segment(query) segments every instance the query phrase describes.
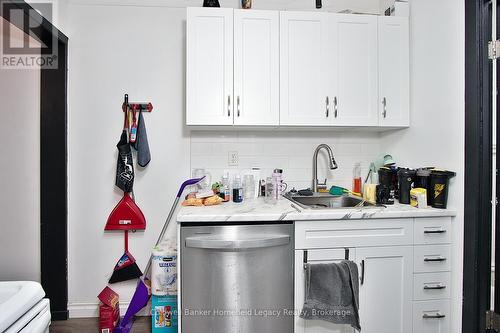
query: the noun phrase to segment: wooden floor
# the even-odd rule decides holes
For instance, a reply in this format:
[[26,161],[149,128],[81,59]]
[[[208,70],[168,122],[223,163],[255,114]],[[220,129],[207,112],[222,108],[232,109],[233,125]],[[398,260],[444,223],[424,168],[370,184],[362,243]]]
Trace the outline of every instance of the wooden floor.
[[[70,319],[66,321],[52,321],[50,328],[50,333],[76,333],[74,332],[83,333],[99,333],[99,318],[86,318],[84,319]],[[131,332],[136,333],[151,333],[151,317],[137,317],[136,321],[135,321]]]

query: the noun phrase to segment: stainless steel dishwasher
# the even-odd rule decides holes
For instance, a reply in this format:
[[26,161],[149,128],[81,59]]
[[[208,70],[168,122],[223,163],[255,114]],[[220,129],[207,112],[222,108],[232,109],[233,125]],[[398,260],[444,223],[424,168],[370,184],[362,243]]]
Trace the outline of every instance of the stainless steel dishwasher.
[[181,226],[181,305],[182,333],[293,333],[293,296],[294,292],[293,271],[294,259],[293,252],[293,224],[289,223],[279,224],[252,224],[197,226]]

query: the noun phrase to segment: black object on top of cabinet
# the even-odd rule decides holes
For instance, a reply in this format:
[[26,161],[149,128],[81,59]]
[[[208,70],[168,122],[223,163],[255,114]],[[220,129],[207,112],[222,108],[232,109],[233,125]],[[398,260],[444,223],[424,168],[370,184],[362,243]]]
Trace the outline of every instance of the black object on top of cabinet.
[[399,202],[403,204],[410,204],[410,192],[415,178],[416,172],[415,170],[404,168],[400,168],[398,171],[399,194]]
[[204,0],[203,3],[203,7],[220,7],[219,1],[217,0]]
[[384,204],[393,204],[397,188],[397,179],[395,176],[395,171],[390,167],[381,167],[378,171],[379,181],[380,185],[378,186],[376,191],[377,199],[377,203]]
[[421,188],[426,189],[427,202],[430,206],[431,195],[430,186],[430,179],[431,169],[433,168],[420,168],[416,170],[416,175],[414,187],[417,188]]
[[455,172],[443,170],[432,170],[430,175],[429,190],[431,193],[431,199],[429,205],[436,208],[446,209],[447,205],[448,192],[449,184],[449,179],[454,177],[456,174]]

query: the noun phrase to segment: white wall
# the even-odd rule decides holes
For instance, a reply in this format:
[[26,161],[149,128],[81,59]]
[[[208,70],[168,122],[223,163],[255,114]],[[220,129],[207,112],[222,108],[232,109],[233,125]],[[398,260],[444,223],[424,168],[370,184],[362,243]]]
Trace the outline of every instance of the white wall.
[[[69,172],[69,304],[70,316],[88,316],[97,315],[97,295],[106,285],[115,264],[123,252],[123,232],[104,232],[104,227],[109,214],[122,195],[115,186],[116,144],[121,133],[123,118],[121,107],[124,93],[129,93],[131,101],[152,101],[154,108],[153,113],[144,115],[153,159],[144,171],[136,168],[135,193],[137,202],[147,218],[147,231],[130,234],[130,250],[143,270],[180,184],[189,174],[189,139],[183,127],[184,93],[184,51],[185,9],[174,9],[151,7],[70,5],[67,9],[67,34],[69,38],[69,106],[68,110]],[[121,301],[128,302],[135,287],[136,280],[113,285],[113,289],[120,293]]]
[[[40,179],[39,175],[40,129],[40,69],[0,69],[0,99],[2,103],[1,109],[0,152],[2,159],[0,166],[0,211],[2,215],[0,222],[0,242],[1,246],[0,257],[0,280],[40,280],[40,224],[39,201]],[[12,37],[22,42],[24,33],[11,25],[11,30],[16,32]],[[0,37],[0,44],[5,37],[2,30]],[[0,18],[1,30],[5,22]]]
[[383,135],[381,144],[394,154],[398,161],[404,160],[409,166],[433,165],[454,171],[458,174],[451,182],[449,196],[449,207],[457,209],[458,215],[453,221],[453,236],[452,289],[453,304],[452,309],[451,332],[461,332],[461,320],[463,252],[464,137],[464,28],[464,3],[454,0],[435,1],[431,0],[411,1],[411,24],[410,28],[411,40],[411,128]]

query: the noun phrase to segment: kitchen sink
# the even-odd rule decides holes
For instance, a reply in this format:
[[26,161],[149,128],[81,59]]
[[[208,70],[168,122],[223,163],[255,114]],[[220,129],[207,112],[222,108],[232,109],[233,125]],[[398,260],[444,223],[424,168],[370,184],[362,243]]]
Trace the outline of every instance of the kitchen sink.
[[365,201],[361,198],[355,196],[347,195],[335,196],[328,193],[315,193],[311,196],[303,196],[296,194],[288,192],[284,196],[291,201],[296,204],[303,208],[310,209],[327,209],[354,208],[371,207],[375,206],[375,205]]

